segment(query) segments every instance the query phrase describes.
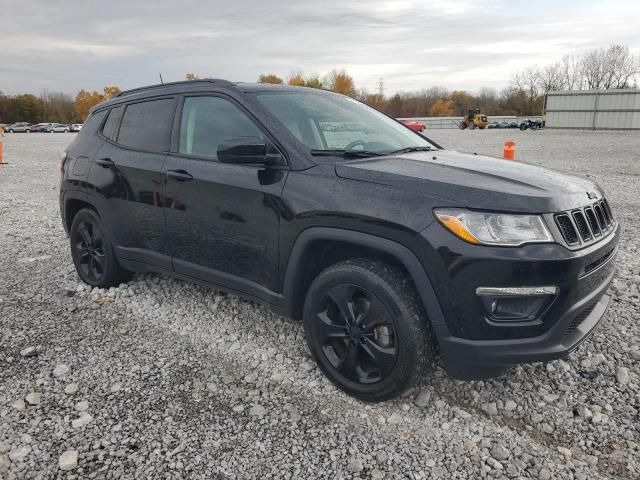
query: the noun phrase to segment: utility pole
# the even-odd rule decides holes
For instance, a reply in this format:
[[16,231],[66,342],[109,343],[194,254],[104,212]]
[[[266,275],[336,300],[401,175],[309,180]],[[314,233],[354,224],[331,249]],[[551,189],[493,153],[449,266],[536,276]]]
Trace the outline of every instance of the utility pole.
[[162,75],[163,74],[159,73],[160,82],[161,84],[165,83],[163,81]]
[[43,121],[46,122],[46,118],[47,98],[47,90],[45,89],[44,88],[42,96],[43,106]]
[[379,96],[382,97],[384,96],[384,82],[382,77],[381,76],[376,84],[377,86],[377,91]]

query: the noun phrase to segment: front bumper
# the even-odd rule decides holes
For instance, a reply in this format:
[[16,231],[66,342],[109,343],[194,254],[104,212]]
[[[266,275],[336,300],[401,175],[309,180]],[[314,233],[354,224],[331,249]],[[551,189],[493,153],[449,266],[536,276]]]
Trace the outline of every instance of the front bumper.
[[547,361],[566,357],[582,343],[594,331],[606,312],[610,299],[605,293],[613,277],[613,271],[606,281],[595,291],[573,307],[544,334],[536,337],[504,340],[472,340],[451,336],[443,323],[435,326],[441,352],[447,372],[451,376],[458,379],[467,380],[486,378],[496,376],[515,364]]
[[[565,357],[579,346],[594,330],[606,311],[609,301],[606,292],[615,272],[615,258],[621,229],[618,224],[612,233],[599,243],[578,251],[570,251],[560,245],[533,245],[513,249],[481,247],[456,242],[447,231],[448,237],[442,237],[436,225],[426,236],[442,261],[427,268],[439,299],[444,321],[431,321],[437,339],[445,368],[450,376],[461,379],[476,379],[496,376],[515,364],[546,361]],[[499,325],[490,321],[480,299],[476,294],[476,287],[534,287],[547,285],[559,287],[558,294],[549,307],[534,320],[521,325],[511,324]]]

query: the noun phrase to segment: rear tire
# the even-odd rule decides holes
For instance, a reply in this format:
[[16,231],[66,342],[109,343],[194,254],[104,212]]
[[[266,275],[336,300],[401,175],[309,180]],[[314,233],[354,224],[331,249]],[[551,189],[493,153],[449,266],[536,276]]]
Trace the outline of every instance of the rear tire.
[[131,273],[121,267],[117,260],[113,247],[107,236],[102,222],[97,213],[93,210],[85,208],[80,210],[75,216],[70,229],[70,240],[72,257],[76,270],[82,281],[94,287],[102,288],[116,286],[131,279]]
[[325,375],[339,388],[351,395],[362,400],[376,402],[394,398],[414,385],[424,372],[435,351],[430,332],[430,325],[411,280],[399,269],[379,261],[364,259],[352,259],[330,266],[316,277],[309,288],[304,305],[303,320],[306,339],[312,355]]

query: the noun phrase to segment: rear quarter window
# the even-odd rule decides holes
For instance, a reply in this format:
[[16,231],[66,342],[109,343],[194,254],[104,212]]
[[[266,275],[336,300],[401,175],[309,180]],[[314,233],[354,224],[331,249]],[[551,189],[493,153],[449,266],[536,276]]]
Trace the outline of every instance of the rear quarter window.
[[125,146],[146,151],[165,152],[169,150],[174,113],[174,99],[170,98],[142,102],[127,105],[124,113],[117,138],[117,142]]
[[90,116],[85,122],[80,132],[80,136],[87,136],[94,133],[98,130],[104,119],[107,113],[108,112],[103,110],[95,113]]
[[106,121],[104,124],[102,131],[103,135],[113,141],[115,141],[117,136],[119,124],[123,114],[124,110],[124,106],[120,106],[110,110]]

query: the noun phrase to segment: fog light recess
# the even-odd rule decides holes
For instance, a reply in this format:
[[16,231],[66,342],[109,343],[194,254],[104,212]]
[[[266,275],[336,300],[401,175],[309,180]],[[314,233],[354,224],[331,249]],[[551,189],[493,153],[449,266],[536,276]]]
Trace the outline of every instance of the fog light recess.
[[477,287],[476,294],[480,297],[485,309],[486,318],[490,323],[503,324],[522,324],[541,323],[540,317],[547,309],[557,296],[558,288],[554,286],[543,286],[541,287]]

